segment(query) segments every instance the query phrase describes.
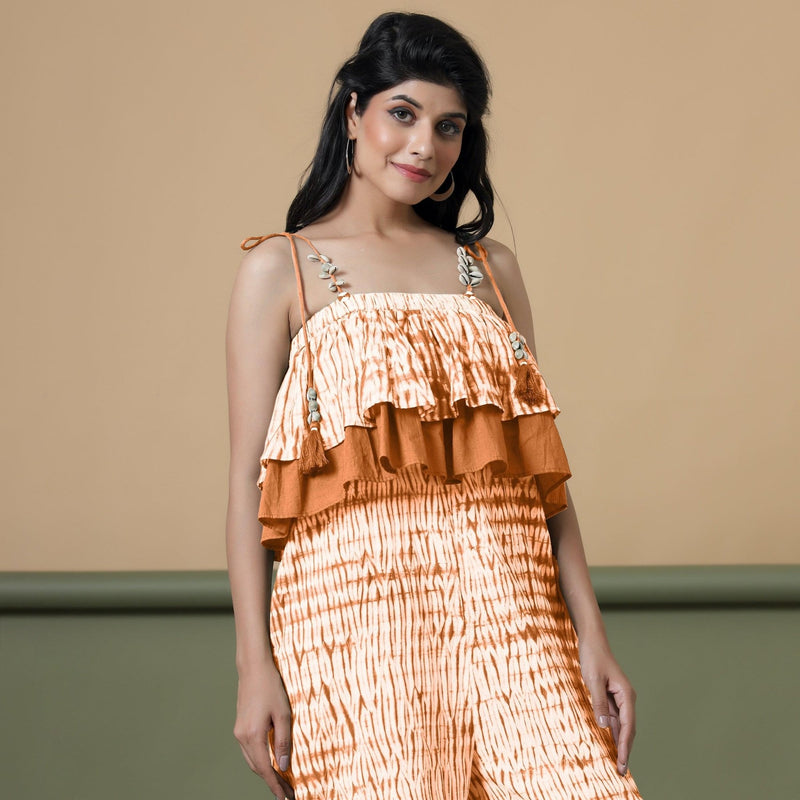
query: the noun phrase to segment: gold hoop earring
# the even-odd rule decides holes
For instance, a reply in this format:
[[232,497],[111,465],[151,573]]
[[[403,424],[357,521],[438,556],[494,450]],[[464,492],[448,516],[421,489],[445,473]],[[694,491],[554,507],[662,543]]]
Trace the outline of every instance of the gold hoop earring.
[[449,174],[450,180],[450,185],[445,191],[431,194],[428,199],[438,202],[443,202],[451,197],[455,188],[455,182],[452,170]]
[[[345,154],[346,170],[348,175],[352,175],[352,163],[354,158],[355,150],[355,140],[348,138],[345,150]],[[351,143],[352,145],[352,156],[351,153]]]

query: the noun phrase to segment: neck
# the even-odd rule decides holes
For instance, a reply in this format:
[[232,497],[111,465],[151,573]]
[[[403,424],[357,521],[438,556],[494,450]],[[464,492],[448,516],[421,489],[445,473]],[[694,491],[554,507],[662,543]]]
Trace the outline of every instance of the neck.
[[386,236],[394,232],[425,227],[424,223],[410,205],[393,200],[354,173],[350,178],[341,199],[333,211],[325,217],[327,222],[334,222],[342,235],[353,235],[357,233],[370,233],[380,236]]

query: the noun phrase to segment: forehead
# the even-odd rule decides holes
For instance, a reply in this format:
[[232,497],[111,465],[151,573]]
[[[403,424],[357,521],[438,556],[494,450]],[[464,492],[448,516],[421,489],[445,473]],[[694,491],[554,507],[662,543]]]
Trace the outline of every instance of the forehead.
[[445,112],[459,111],[466,113],[467,109],[459,92],[452,87],[431,82],[414,79],[403,82],[375,95],[375,99],[382,103],[391,102],[397,95],[403,95],[415,101],[425,110],[438,113]]

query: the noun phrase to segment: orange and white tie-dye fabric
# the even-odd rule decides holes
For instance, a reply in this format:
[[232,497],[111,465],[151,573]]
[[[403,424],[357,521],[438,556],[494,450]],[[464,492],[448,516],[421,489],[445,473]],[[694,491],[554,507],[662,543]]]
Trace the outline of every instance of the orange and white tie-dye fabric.
[[[312,514],[348,497],[348,486],[356,480],[391,481],[396,472],[412,464],[424,464],[429,472],[455,481],[462,474],[490,466],[493,473],[536,476],[548,517],[566,506],[565,480],[570,476],[567,461],[554,421],[560,411],[542,378],[542,400],[536,404],[516,397],[512,377],[515,359],[508,338],[509,326],[486,301],[466,294],[354,293],[328,304],[307,320],[308,345],[301,330],[291,342],[288,369],[278,393],[266,438],[258,484],[263,489],[259,517],[264,526],[262,541],[280,557],[294,519]],[[321,412],[320,431],[329,466],[314,475],[305,475],[298,466],[306,423],[306,356],[310,347],[314,366],[313,379]]]
[[[564,509],[569,466],[555,423],[559,410],[531,354],[527,354],[524,392],[520,388],[513,325],[475,294],[343,293],[306,320],[299,255],[291,238],[304,326],[291,342],[288,369],[279,390],[267,433],[260,472],[262,544],[274,551],[279,564],[271,600],[270,635],[275,661],[287,690],[293,714],[291,769],[282,773],[293,786],[296,800],[633,800],[640,797],[632,777],[617,775],[612,734],[597,726],[580,671],[576,638],[559,586],[546,518]],[[301,452],[310,424],[308,390],[312,385],[324,465],[304,470]]]
[[281,561],[272,597],[271,635],[274,657],[293,708],[292,763],[285,776],[294,787],[296,800],[574,800],[578,798],[640,798],[632,776],[618,776],[611,733],[597,726],[580,672],[575,635],[557,584],[557,569],[536,483],[532,478],[494,478],[484,472],[467,475],[461,484],[447,484],[411,467],[385,483],[368,482],[357,487],[357,498],[299,521]]

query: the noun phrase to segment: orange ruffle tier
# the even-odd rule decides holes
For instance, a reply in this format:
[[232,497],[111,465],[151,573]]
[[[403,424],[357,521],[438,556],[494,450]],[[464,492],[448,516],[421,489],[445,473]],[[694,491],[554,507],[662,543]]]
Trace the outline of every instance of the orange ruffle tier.
[[501,409],[493,405],[469,406],[463,400],[456,403],[457,417],[423,421],[417,408],[399,408],[387,402],[377,404],[370,409],[376,427],[347,426],[343,441],[326,450],[327,466],[312,475],[304,475],[299,468],[299,461],[266,460],[259,512],[262,525],[262,544],[275,551],[275,560],[279,561],[296,517],[314,514],[344,499],[348,484],[354,480],[391,481],[395,472],[412,465],[422,465],[429,474],[443,477],[448,482],[458,482],[459,476],[487,468],[495,475],[535,476],[546,518],[566,508],[565,482],[570,476],[569,465],[551,411],[520,415],[503,421]]

